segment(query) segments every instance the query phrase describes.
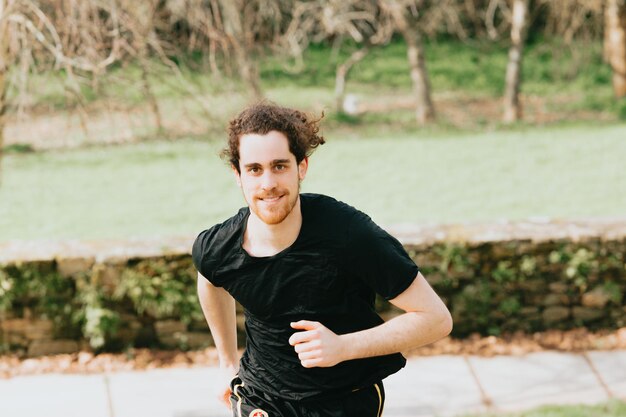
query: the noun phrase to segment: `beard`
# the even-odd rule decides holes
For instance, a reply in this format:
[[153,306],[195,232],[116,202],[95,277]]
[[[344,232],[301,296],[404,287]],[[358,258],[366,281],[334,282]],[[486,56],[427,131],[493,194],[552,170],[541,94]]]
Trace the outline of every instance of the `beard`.
[[298,184],[298,189],[296,193],[292,194],[286,189],[275,189],[265,193],[253,196],[249,205],[254,214],[266,224],[271,225],[279,224],[287,218],[297,204],[300,188]]

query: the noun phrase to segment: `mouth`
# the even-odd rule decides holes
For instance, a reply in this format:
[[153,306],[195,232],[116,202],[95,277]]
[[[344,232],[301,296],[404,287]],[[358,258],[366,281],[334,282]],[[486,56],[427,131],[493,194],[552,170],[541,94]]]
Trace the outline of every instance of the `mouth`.
[[275,203],[279,201],[280,199],[284,197],[284,195],[276,195],[278,196],[273,196],[259,197],[258,199],[266,203]]

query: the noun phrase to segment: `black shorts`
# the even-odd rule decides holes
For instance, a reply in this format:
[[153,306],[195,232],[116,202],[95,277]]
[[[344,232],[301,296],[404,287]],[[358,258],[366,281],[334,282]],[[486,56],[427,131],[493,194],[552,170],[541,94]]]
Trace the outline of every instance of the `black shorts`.
[[233,417],[378,417],[382,415],[385,397],[382,381],[365,388],[354,391],[347,396],[339,399],[325,400],[321,399],[313,401],[291,401],[269,395],[254,388],[246,386],[237,376],[231,383],[232,392],[230,399]]

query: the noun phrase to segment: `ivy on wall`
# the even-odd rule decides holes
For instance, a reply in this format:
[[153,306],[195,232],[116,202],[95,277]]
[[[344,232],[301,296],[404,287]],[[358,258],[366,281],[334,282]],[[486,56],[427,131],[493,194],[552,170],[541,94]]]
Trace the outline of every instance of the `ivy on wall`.
[[[580,242],[561,240],[535,243],[528,241],[491,242],[478,244],[443,242],[428,246],[406,246],[407,251],[419,266],[424,275],[451,310],[454,320],[453,336],[463,337],[476,332],[487,336],[516,331],[533,332],[551,328],[568,329],[583,326],[593,329],[619,328],[626,325],[625,295],[626,291],[626,239],[611,241],[590,239]],[[149,345],[157,342],[145,329],[150,329],[157,321],[171,319],[182,323],[184,328],[201,327],[204,319],[196,296],[196,273],[189,255],[165,255],[161,257],[130,259],[114,265],[96,263],[84,271],[62,277],[55,261],[15,263],[0,267],[0,318],[42,317],[53,321],[55,337],[86,340],[94,350],[119,349],[125,343]],[[138,323],[130,341],[120,339],[131,319]],[[387,303],[379,299],[377,305],[380,311],[390,308]],[[3,342],[0,334],[3,350],[13,349],[9,342]]]

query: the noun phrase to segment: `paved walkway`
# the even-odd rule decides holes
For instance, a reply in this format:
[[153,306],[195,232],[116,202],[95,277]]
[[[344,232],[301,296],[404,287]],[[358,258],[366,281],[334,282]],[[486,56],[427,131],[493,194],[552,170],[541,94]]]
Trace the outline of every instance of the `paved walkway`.
[[[436,356],[410,359],[405,369],[385,380],[387,398],[384,417],[407,417],[448,416],[487,411],[510,411],[530,408],[545,404],[592,404],[612,398],[626,399],[626,350],[610,352],[593,352],[574,354],[550,352],[534,353],[519,357],[501,356],[491,358],[454,356]],[[165,369],[92,375],[63,375],[55,374],[12,378],[0,381],[0,417],[11,417],[228,417],[228,411],[214,399],[218,369],[209,367],[189,369]]]

